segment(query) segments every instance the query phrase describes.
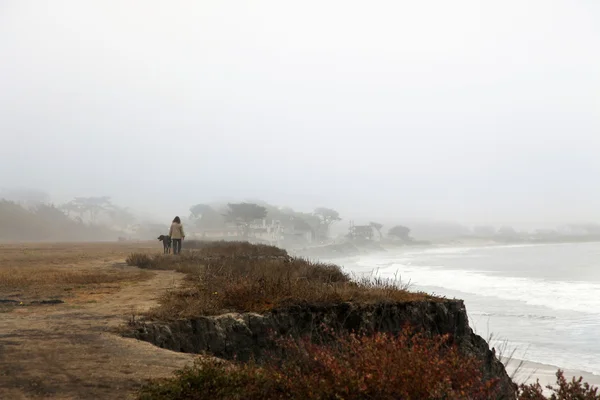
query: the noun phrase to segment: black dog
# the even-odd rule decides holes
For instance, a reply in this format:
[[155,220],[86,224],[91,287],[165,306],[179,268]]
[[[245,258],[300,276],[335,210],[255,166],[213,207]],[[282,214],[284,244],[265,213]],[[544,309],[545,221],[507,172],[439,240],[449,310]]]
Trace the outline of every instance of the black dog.
[[158,238],[158,240],[163,242],[164,252],[164,254],[170,254],[171,250],[172,242],[171,237],[167,235],[160,235]]

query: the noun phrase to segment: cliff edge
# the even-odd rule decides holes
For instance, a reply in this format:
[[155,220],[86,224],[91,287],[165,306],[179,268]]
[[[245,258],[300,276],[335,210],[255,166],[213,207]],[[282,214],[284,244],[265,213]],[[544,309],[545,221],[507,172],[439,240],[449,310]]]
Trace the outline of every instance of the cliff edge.
[[393,333],[400,332],[407,324],[415,329],[434,335],[450,334],[461,351],[481,361],[484,377],[498,379],[500,388],[498,399],[514,399],[516,388],[499,359],[483,338],[473,332],[469,324],[465,306],[462,300],[441,300],[391,303],[358,304],[350,302],[326,305],[298,305],[275,309],[265,314],[249,313],[232,313],[171,321],[139,321],[132,324],[128,336],[152,343],[159,347],[179,352],[208,354],[227,359],[247,360],[253,357],[259,360],[269,350],[274,350],[275,338],[290,335],[296,337],[308,335],[314,338],[323,339],[323,328],[327,327],[337,332],[384,332]]

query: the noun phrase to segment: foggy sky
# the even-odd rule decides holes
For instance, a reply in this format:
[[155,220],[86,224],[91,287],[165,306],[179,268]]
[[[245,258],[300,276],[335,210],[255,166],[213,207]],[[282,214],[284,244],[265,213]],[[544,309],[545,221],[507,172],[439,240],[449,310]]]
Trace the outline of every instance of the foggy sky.
[[64,200],[72,196],[110,195],[118,203],[165,216],[186,215],[191,203],[256,198],[305,210],[327,205],[355,218],[440,219],[472,223],[550,224],[600,219],[600,2],[594,0],[426,1],[180,1],[0,1],[0,187],[36,187]]

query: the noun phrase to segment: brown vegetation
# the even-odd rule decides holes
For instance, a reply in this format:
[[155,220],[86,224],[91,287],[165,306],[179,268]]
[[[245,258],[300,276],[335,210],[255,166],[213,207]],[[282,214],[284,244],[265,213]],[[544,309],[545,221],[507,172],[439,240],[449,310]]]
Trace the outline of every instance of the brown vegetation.
[[397,302],[434,299],[427,294],[411,292],[395,282],[380,280],[353,280],[336,265],[313,262],[304,259],[289,257],[285,251],[272,246],[250,244],[243,242],[213,242],[196,246],[200,250],[189,250],[178,256],[137,254],[129,255],[127,264],[149,269],[170,269],[188,274],[186,284],[182,289],[167,293],[160,301],[161,306],[151,315],[159,319],[186,318],[203,315],[213,315],[228,312],[265,312],[275,308],[304,303],[377,302]]
[[335,344],[322,345],[313,343],[307,339],[283,341],[282,347],[286,349],[285,357],[275,355],[261,365],[252,362],[247,364],[237,363],[230,364],[211,359],[200,359],[194,366],[188,367],[179,372],[175,378],[156,382],[142,389],[139,399],[144,400],[163,399],[167,400],[228,399],[342,399],[350,400],[369,399],[456,399],[488,399],[496,397],[497,380],[485,380],[482,375],[480,361],[460,352],[456,345],[450,345],[450,336],[424,336],[407,329],[397,335],[380,333],[371,336],[349,335],[341,336]]
[[131,244],[109,243],[79,244],[36,244],[0,244],[0,299],[23,301],[43,299],[56,299],[71,298],[86,291],[113,291],[119,288],[118,282],[145,280],[153,274],[146,271],[125,270],[117,267],[107,267],[107,263],[121,261],[130,251],[145,252],[155,252],[157,247],[150,244]]
[[[161,350],[146,343],[124,339],[114,333],[126,320],[156,306],[156,296],[178,285],[182,276],[172,271],[146,271],[124,265],[125,255],[133,251],[144,252],[161,252],[163,247],[157,242],[145,243],[43,244],[0,245],[0,299],[17,300],[17,304],[0,306],[0,399],[129,399],[148,378],[167,377],[193,359],[190,355]],[[42,304],[34,300],[62,299],[65,304]]]
[[539,380],[535,383],[527,385],[521,385],[519,388],[519,400],[600,400],[600,394],[598,394],[598,388],[583,382],[583,377],[575,378],[574,376],[569,382],[564,376],[564,372],[559,369],[556,374],[556,385],[549,385],[545,388],[551,393],[548,398],[544,393],[544,388],[540,385]]
[[[426,399],[485,400],[499,397],[497,379],[484,379],[481,373],[481,361],[462,353],[452,344],[449,336],[429,336],[417,334],[407,329],[398,335],[378,333],[372,336],[348,335],[340,337],[336,343],[324,345],[313,343],[307,339],[295,340],[286,339],[281,344],[287,351],[283,358],[279,352],[260,365],[255,363],[230,363],[210,358],[198,359],[195,364],[178,371],[174,378],[153,381],[141,389],[138,399],[143,400],[198,400],[206,398],[217,399],[324,399],[364,400],[369,399]],[[567,381],[559,369],[555,386],[548,386],[549,395],[545,395],[540,384],[521,385],[516,396],[516,400],[599,400],[598,389],[582,382],[581,378]]]

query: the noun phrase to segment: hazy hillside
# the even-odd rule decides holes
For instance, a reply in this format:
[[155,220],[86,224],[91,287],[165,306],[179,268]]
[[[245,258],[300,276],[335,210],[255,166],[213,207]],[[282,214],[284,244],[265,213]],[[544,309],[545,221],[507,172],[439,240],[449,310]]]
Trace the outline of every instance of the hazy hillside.
[[42,204],[31,208],[26,208],[14,202],[0,199],[0,241],[81,241],[104,240],[117,240],[118,233],[102,226],[89,225],[72,219],[66,216],[64,212],[54,206]]

